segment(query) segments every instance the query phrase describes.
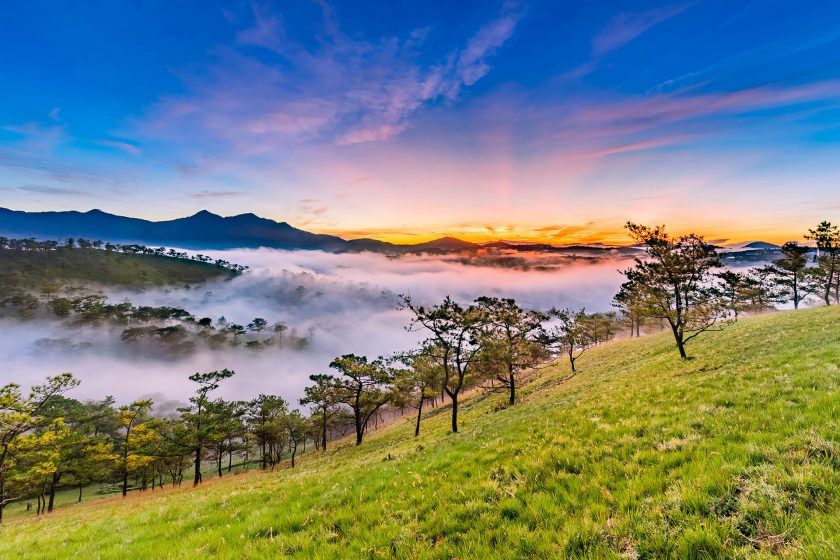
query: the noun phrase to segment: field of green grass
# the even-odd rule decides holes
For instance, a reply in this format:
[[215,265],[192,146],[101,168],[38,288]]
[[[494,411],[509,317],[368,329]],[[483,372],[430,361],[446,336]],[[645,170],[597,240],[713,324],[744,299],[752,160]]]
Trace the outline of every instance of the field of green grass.
[[266,558],[665,558],[692,559],[789,557],[830,560],[840,555],[840,307],[771,314],[743,320],[721,332],[710,333],[690,343],[691,360],[681,362],[667,334],[611,343],[583,354],[576,377],[568,379],[568,365],[561,362],[538,371],[521,391],[521,402],[506,408],[504,395],[475,396],[464,404],[461,433],[449,434],[446,409],[425,419],[421,437],[414,439],[409,418],[374,433],[360,448],[343,443],[324,454],[303,455],[298,468],[231,476],[194,490],[186,488],[68,506],[36,521],[14,521],[0,528],[0,558],[211,558],[215,559]]
[[35,288],[47,282],[79,282],[130,288],[142,288],[154,286],[193,284],[216,278],[228,278],[234,275],[232,271],[219,268],[212,264],[153,255],[116,253],[103,250],[59,247],[54,251],[45,252],[0,250],[0,283],[17,283]]

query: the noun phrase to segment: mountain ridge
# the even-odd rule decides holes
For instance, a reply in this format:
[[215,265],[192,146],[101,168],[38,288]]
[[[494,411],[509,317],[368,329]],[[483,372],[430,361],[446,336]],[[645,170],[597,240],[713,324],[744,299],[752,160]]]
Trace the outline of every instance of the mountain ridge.
[[[295,250],[320,250],[337,253],[366,251],[397,254],[406,253],[450,253],[485,250],[548,252],[599,253],[614,251],[634,253],[633,247],[598,244],[579,244],[557,245],[541,242],[521,242],[500,239],[481,243],[472,242],[449,236],[412,244],[397,244],[370,238],[345,239],[336,235],[313,233],[293,226],[285,221],[275,221],[249,212],[225,217],[205,209],[185,217],[156,221],[108,213],[99,209],[84,211],[50,211],[28,212],[0,207],[0,235],[15,237],[32,237],[42,239],[65,239],[71,237],[82,237],[117,243],[134,243],[183,247],[189,249],[273,248]],[[768,248],[777,246],[759,241],[750,244]]]

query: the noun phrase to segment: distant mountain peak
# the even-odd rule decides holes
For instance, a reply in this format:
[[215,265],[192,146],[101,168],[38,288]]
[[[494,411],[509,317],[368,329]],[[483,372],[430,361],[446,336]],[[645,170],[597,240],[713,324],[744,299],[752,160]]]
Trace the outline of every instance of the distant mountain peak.
[[762,241],[754,241],[743,244],[743,248],[756,249],[777,249],[781,247],[776,244],[771,243]]
[[213,213],[205,209],[199,211],[189,218],[222,218],[221,216]]

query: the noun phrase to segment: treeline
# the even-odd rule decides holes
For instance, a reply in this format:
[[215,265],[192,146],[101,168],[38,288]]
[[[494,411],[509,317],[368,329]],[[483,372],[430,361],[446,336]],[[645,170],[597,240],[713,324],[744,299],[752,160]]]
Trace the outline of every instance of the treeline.
[[52,240],[40,241],[33,238],[21,239],[12,239],[0,236],[0,251],[31,252],[46,252],[55,251],[60,248],[65,249],[89,249],[102,250],[113,253],[121,253],[131,255],[136,254],[149,255],[216,265],[216,267],[238,273],[248,270],[248,266],[241,265],[222,259],[217,259],[201,254],[193,254],[163,247],[151,247],[139,244],[121,244],[109,243],[98,240],[90,240],[82,238],[68,238],[62,242]]
[[[65,321],[70,326],[97,326],[121,329],[120,340],[130,348],[143,353],[153,347],[165,357],[189,354],[203,347],[216,349],[242,346],[249,350],[261,350],[271,347],[304,350],[309,344],[310,331],[302,333],[282,322],[271,322],[258,316],[246,324],[229,321],[223,316],[215,318],[196,316],[183,308],[166,306],[151,306],[135,305],[128,301],[112,302],[103,294],[75,284],[43,279],[38,287],[20,271],[5,275],[0,274],[0,317],[9,316],[24,320],[40,319]],[[65,339],[41,339],[38,344],[45,348],[64,348],[70,343]],[[54,242],[35,242],[26,251],[48,251],[39,247]]]
[[228,369],[190,376],[197,391],[174,417],[154,417],[149,399],[117,407],[112,398],[82,403],[62,395],[79,384],[70,373],[52,378],[25,397],[14,383],[0,389],[0,508],[15,500],[36,500],[38,512],[52,510],[58,485],[77,485],[80,489],[94,480],[115,483],[124,495],[130,490],[181,484],[191,471],[193,485],[202,482],[202,464],[213,464],[218,477],[232,470],[235,461],[269,470],[286,461],[291,468],[308,444],[316,450],[325,450],[330,440],[352,432],[358,446],[385,410],[396,414],[415,409],[414,434],[419,436],[424,408],[442,402],[450,412],[452,432],[459,431],[459,401],[470,388],[505,392],[508,407],[515,405],[524,374],[539,363],[561,356],[569,362],[571,376],[576,373],[576,360],[589,349],[612,339],[621,328],[638,335],[642,324],[671,330],[680,356],[687,357],[686,344],[705,332],[722,328],[743,313],[767,310],[784,301],[798,306],[810,294],[822,295],[826,304],[837,303],[840,244],[838,229],[825,221],[809,233],[820,251],[810,260],[808,247],[786,243],[779,259],[769,265],[744,272],[723,270],[716,249],[697,234],[673,237],[662,228],[627,224],[628,232],[646,251],[624,274],[626,279],[614,301],[619,312],[589,313],[582,309],[527,310],[509,298],[481,297],[466,305],[449,298],[429,307],[402,295],[399,306],[412,317],[406,328],[427,335],[418,348],[375,359],[348,353],[329,363],[333,373],[312,375],[299,404],[309,409],[306,415],[277,395],[261,395],[250,401],[227,401],[213,396],[220,384],[235,374]]
[[[197,317],[183,308],[164,306],[138,306],[126,301],[112,304],[104,295],[97,293],[73,294],[74,289],[53,283],[44,285],[36,294],[9,284],[0,289],[0,316],[9,309],[20,319],[53,318],[69,322],[73,326],[93,326],[121,328],[120,340],[129,347],[142,352],[151,346],[168,357],[190,354],[203,346],[212,349],[243,347],[249,350],[260,350],[272,347],[302,350],[308,346],[310,333],[301,333],[282,322],[269,323],[266,319],[257,317],[245,325],[229,321],[223,316],[215,320],[209,317]],[[60,348],[65,345],[65,339],[43,339],[38,343],[44,347],[54,346]]]

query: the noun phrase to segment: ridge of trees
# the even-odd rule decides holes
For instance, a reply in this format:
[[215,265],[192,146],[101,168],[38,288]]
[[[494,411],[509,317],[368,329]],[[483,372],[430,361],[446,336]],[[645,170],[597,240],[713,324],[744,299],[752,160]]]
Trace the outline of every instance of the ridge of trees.
[[55,251],[60,248],[67,249],[87,249],[102,250],[115,253],[150,255],[180,260],[191,261],[214,265],[218,268],[229,270],[235,273],[242,273],[250,267],[230,262],[224,259],[216,259],[200,253],[195,254],[164,247],[152,247],[140,244],[123,244],[69,237],[63,241],[47,240],[40,241],[33,238],[17,239],[0,236],[0,251],[21,252],[46,252]]

